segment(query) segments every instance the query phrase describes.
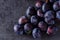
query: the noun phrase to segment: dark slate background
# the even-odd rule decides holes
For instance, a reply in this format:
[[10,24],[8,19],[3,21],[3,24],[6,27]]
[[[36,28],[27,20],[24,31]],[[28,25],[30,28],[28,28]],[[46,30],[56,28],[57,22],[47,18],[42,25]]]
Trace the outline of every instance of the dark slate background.
[[[33,4],[37,1],[35,0],[0,0],[0,40],[36,40],[34,39],[30,36],[26,35],[28,36],[22,35],[24,36],[16,35],[13,31],[13,25],[17,23],[18,19],[22,16],[25,15],[25,12],[28,6],[35,5]],[[58,31],[56,35],[52,36],[49,37],[45,35],[44,36],[43,35],[41,39],[44,40],[60,40],[60,31]],[[40,40],[40,39],[36,39],[39,40]],[[60,27],[59,26],[59,28],[60,28]]]

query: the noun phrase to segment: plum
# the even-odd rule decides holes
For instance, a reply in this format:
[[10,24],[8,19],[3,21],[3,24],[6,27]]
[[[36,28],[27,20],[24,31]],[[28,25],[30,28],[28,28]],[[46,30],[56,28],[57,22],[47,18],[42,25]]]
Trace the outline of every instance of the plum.
[[24,24],[28,22],[28,19],[24,16],[23,16],[19,18],[18,23],[20,24]]
[[13,27],[15,33],[22,35],[23,35],[24,31],[23,30],[23,26],[22,26],[18,24],[14,25],[14,29]]
[[37,10],[41,9],[44,2],[40,1],[37,1],[35,5],[35,6]]
[[42,21],[38,23],[38,27],[42,30],[40,31],[46,31],[47,29],[47,24],[44,22]]
[[54,18],[55,14],[54,11],[49,10],[49,11],[46,12],[44,16],[46,18],[50,18],[48,19],[55,18],[55,16]]
[[44,12],[43,14],[42,10],[38,9],[40,10],[37,10],[37,14],[38,22],[43,21],[44,21]]
[[32,28],[32,25],[30,23],[26,23],[24,26],[24,32],[27,34],[31,34],[33,26]]
[[50,4],[46,3],[45,2],[42,6],[42,11],[45,12],[51,9],[50,6]]
[[36,15],[36,11],[35,7],[31,6],[29,6],[26,12],[26,17],[27,15],[28,19],[33,15]]
[[54,11],[58,11],[60,8],[60,1],[56,1],[53,5],[53,7]]
[[34,28],[32,32],[33,39],[34,38],[41,38],[41,33],[39,29],[38,28]]
[[38,20],[36,16],[31,16],[31,23],[35,25],[38,23]]
[[56,17],[59,21],[60,19],[60,11],[57,11],[56,13]]
[[57,27],[53,26],[48,26],[47,33],[49,35],[57,34],[55,33],[58,31]]
[[45,20],[46,23],[50,24],[54,24],[55,23],[54,18],[55,20],[55,13],[52,11],[47,11],[44,16]]
[[37,16],[42,17],[44,17],[44,15],[42,11],[43,10],[37,10]]

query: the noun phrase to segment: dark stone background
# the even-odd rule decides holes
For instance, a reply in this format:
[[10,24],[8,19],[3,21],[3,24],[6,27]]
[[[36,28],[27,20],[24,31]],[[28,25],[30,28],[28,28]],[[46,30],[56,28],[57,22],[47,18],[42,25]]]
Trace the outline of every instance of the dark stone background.
[[[18,19],[23,15],[24,15],[26,10],[28,6],[35,5],[33,4],[37,1],[35,0],[0,0],[0,40],[34,40],[32,37],[27,35],[28,36],[23,35],[25,36],[16,35],[13,31],[13,25],[17,23]],[[56,35],[50,37],[46,36],[47,35],[42,36],[42,40],[60,40],[60,31],[58,31]],[[59,28],[60,28],[60,27],[59,26]],[[38,39],[37,38],[37,40],[38,40]],[[40,39],[39,38],[39,40],[40,40]]]

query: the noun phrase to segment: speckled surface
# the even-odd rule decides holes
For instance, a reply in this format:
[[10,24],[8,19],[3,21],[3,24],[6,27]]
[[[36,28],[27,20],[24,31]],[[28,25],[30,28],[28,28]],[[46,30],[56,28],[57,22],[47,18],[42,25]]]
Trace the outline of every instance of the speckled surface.
[[[22,16],[25,15],[25,12],[28,6],[34,5],[35,1],[36,0],[0,0],[0,40],[37,40],[35,39],[34,39],[30,36],[22,35],[24,36],[16,35],[13,31],[13,25],[17,23],[18,19]],[[60,40],[60,30],[59,30],[56,35],[50,37],[46,36],[47,35],[42,36],[41,40]],[[41,39],[36,39],[39,40]],[[59,26],[59,28],[60,28],[60,27]]]

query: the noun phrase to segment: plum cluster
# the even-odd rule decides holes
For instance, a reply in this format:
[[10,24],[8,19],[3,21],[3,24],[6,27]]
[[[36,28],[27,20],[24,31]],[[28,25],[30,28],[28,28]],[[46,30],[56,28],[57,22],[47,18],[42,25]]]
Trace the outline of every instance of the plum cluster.
[[20,17],[18,21],[18,24],[14,25],[14,32],[21,35],[25,34],[28,35],[32,35],[34,37],[32,38],[37,38],[41,37],[42,33],[44,33],[48,35],[52,35],[56,33],[57,29],[56,24],[55,26],[56,22],[56,18],[58,20],[60,20],[60,1],[58,0],[48,0],[45,2],[41,1],[37,1],[35,5],[36,6],[29,6],[27,10],[26,9],[26,13],[25,16]]

